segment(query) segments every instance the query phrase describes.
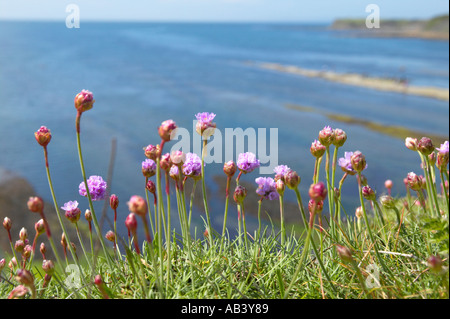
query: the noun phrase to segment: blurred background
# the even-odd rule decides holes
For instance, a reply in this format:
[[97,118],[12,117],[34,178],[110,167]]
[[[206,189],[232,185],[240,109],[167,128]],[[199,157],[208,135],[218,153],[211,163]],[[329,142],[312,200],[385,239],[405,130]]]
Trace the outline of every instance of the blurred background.
[[[34,140],[34,132],[43,124],[51,130],[53,137],[49,147],[50,168],[59,206],[70,200],[77,200],[83,212],[88,206],[87,200],[78,194],[78,186],[82,179],[76,146],[74,96],[83,89],[93,91],[96,102],[93,109],[83,115],[81,124],[83,153],[88,175],[100,175],[107,179],[113,139],[117,142],[110,192],[120,196],[118,227],[122,237],[126,235],[123,222],[128,213],[126,203],[132,194],[144,196],[144,178],[141,172],[141,163],[144,159],[143,147],[161,142],[156,130],[162,121],[172,118],[179,126],[190,130],[192,138],[198,138],[192,127],[196,112],[215,112],[218,129],[233,128],[278,128],[278,164],[285,164],[297,171],[302,178],[300,189],[305,201],[313,173],[314,158],[308,149],[325,125],[345,130],[349,138],[339,153],[360,150],[366,156],[368,168],[364,173],[372,187],[380,194],[385,193],[384,180],[392,179],[394,197],[406,194],[403,179],[411,171],[420,172],[419,157],[404,146],[404,137],[432,137],[437,147],[449,137],[449,81],[448,2],[440,0],[418,1],[375,1],[378,10],[365,12],[370,2],[355,0],[334,1],[212,0],[59,1],[0,0],[0,199],[0,217],[9,216],[13,221],[13,235],[26,224],[30,233],[37,218],[26,211],[26,199],[31,195],[40,195],[53,206],[47,180],[42,149]],[[206,168],[213,224],[220,231],[223,217],[225,177],[222,171],[223,163],[211,163]],[[349,177],[343,187],[344,210],[351,216],[358,205],[356,180]],[[251,190],[248,213],[256,215],[255,172],[241,178]],[[300,218],[294,196],[287,193],[287,220],[299,224]],[[197,191],[193,225],[203,231],[201,193]],[[277,223],[278,204],[266,201],[262,209]],[[232,203],[229,214],[230,233],[236,226],[236,211]],[[366,19],[374,22],[378,15],[381,28],[367,28]],[[104,229],[109,230],[113,212],[107,210]],[[177,213],[174,209],[172,224],[177,227]],[[336,184],[344,174],[338,169],[336,176]],[[96,206],[101,213],[104,203],[99,201]],[[6,232],[0,231],[0,240],[6,240]],[[252,229],[256,219],[250,219],[248,228]]]

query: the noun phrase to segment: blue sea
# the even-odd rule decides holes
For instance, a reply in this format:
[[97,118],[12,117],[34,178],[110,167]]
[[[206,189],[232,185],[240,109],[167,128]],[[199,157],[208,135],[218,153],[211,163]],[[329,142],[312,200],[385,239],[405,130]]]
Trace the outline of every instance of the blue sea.
[[[369,76],[398,78],[406,77],[411,85],[449,88],[449,42],[415,39],[381,38],[356,38],[342,31],[331,31],[326,24],[220,24],[198,23],[81,23],[80,29],[68,29],[64,22],[1,22],[0,27],[0,166],[26,177],[36,189],[37,194],[51,201],[42,149],[34,140],[34,132],[43,124],[51,130],[53,137],[49,146],[50,166],[54,186],[60,207],[69,200],[78,200],[83,211],[87,206],[87,201],[78,195],[78,186],[82,180],[76,145],[74,96],[83,89],[93,91],[96,102],[93,109],[83,114],[81,124],[83,153],[88,175],[107,176],[112,139],[117,139],[117,152],[111,189],[121,200],[119,221],[123,221],[128,213],[125,204],[132,194],[143,195],[143,178],[140,167],[144,159],[143,146],[160,143],[157,128],[162,121],[171,119],[191,133],[192,139],[198,138],[192,127],[195,113],[204,111],[216,113],[217,129],[224,133],[226,128],[259,129],[278,128],[278,164],[285,164],[296,170],[302,178],[300,189],[305,199],[311,182],[314,160],[308,149],[325,125],[345,130],[349,138],[340,152],[360,150],[366,157],[369,167],[364,173],[370,184],[380,194],[385,192],[384,181],[389,178],[394,182],[393,195],[405,194],[403,179],[410,171],[420,172],[418,155],[403,147],[405,141],[372,131],[364,127],[329,120],[322,112],[336,113],[388,125],[399,125],[426,133],[449,136],[449,105],[447,101],[395,93],[383,92],[258,68],[254,62],[271,62],[309,69],[359,73]],[[346,210],[351,214],[358,205],[356,181],[350,179],[344,184],[343,193]],[[223,212],[223,195],[217,194],[210,200],[213,224],[220,230]],[[208,183],[214,193],[219,186],[213,182],[213,175],[223,176],[221,163],[211,163],[206,168]],[[289,104],[311,107],[320,112],[304,112],[288,108]],[[197,207],[194,216],[200,228],[203,208]],[[253,182],[259,171],[243,176],[243,180]],[[338,171],[337,180],[342,177],[342,172]]]

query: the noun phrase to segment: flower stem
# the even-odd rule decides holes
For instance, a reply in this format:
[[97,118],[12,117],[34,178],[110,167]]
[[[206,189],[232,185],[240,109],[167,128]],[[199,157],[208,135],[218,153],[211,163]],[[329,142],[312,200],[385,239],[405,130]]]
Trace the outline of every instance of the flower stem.
[[204,159],[206,157],[207,149],[207,141],[206,138],[203,142],[202,154],[201,163],[201,173],[202,185],[203,199],[205,211],[207,219],[208,229],[208,234],[211,247],[212,247],[213,242],[212,241],[212,231],[210,218],[206,192],[205,178]]
[[107,261],[112,270],[111,258],[108,253],[103,239],[101,231],[95,212],[93,205],[91,196],[87,181],[84,164],[81,147],[80,130],[80,126],[81,112],[77,112],[76,125],[77,131],[76,136],[77,134],[77,146],[80,164],[82,174],[90,209],[91,211],[95,229],[100,242],[104,252]]

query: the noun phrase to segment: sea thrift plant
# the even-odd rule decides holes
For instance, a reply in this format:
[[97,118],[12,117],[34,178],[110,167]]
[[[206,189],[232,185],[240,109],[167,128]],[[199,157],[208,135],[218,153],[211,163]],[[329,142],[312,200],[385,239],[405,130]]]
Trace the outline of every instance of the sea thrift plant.
[[[52,134],[44,125],[35,132],[35,139],[44,151],[46,173],[55,209],[61,228],[51,226],[61,239],[64,260],[57,256],[60,247],[54,247],[48,223],[43,213],[45,204],[42,198],[33,195],[26,203],[36,232],[34,236],[22,226],[5,217],[2,222],[11,247],[0,261],[0,294],[5,298],[193,298],[299,298],[345,299],[354,298],[448,298],[448,159],[449,145],[447,140],[436,149],[430,138],[405,139],[405,146],[416,151],[421,160],[416,166],[423,168],[423,176],[410,172],[404,180],[406,197],[391,195],[396,179],[386,179],[378,198],[375,184],[384,173],[378,171],[374,182],[370,173],[362,175],[367,166],[366,157],[360,152],[341,152],[348,138],[345,131],[327,126],[319,132],[319,139],[311,144],[310,151],[315,161],[314,171],[305,171],[307,157],[296,160],[303,178],[314,180],[308,190],[300,186],[301,179],[297,171],[285,165],[276,165],[271,176],[254,176],[255,184],[240,184],[240,177],[255,171],[261,165],[255,154],[248,152],[239,154],[237,162],[231,161],[224,163],[222,177],[227,186],[220,185],[220,176],[215,176],[215,184],[209,191],[213,200],[223,199],[225,203],[222,233],[215,232],[211,223],[222,222],[218,202],[213,203],[210,215],[206,189],[205,174],[208,139],[216,128],[214,113],[196,113],[197,124],[195,129],[203,138],[201,155],[179,151],[163,153],[165,143],[169,142],[177,127],[173,120],[164,121],[152,137],[161,138],[160,144],[149,144],[144,149],[145,160],[135,169],[145,176],[144,197],[133,195],[122,209],[119,205],[119,195],[108,195],[108,186],[101,176],[86,177],[81,147],[81,115],[93,107],[94,101],[92,92],[84,90],[75,96],[77,144],[83,181],[78,185],[63,185],[69,189],[78,189],[86,203],[70,201],[58,206],[50,174],[48,149]],[[227,226],[228,204],[231,186],[236,204],[229,210],[237,217],[232,226],[237,228],[237,236]],[[204,213],[196,211],[195,186],[201,179],[202,185]],[[38,240],[46,230],[54,254],[40,241],[40,255],[34,251]],[[293,191],[296,197],[298,212],[290,215],[290,224],[286,224],[285,213],[292,210],[292,203],[287,204]],[[92,201],[104,200],[102,218],[98,223]],[[273,222],[273,200],[278,200],[281,220]],[[380,286],[370,288],[371,268],[376,265],[379,271],[373,283]],[[142,218],[145,241],[138,238],[138,215]],[[344,189],[342,185],[348,175],[356,175],[356,182]],[[359,196],[359,203],[355,204],[345,198],[351,190]],[[125,235],[116,229],[116,219],[124,221]],[[114,215],[114,228],[105,232],[112,211]],[[270,216],[270,224],[262,228],[262,214]],[[69,238],[74,226],[79,242],[75,243]],[[80,280],[80,285],[67,283],[73,275]],[[89,255],[84,246],[87,234],[91,245]],[[80,221],[81,207],[86,205],[85,219]],[[303,204],[301,192],[307,192],[308,201]],[[97,241],[93,239],[92,223],[98,236]],[[60,220],[61,209],[69,222]],[[183,192],[192,185],[190,197]],[[255,216],[257,204],[257,226],[251,216]],[[335,177],[340,178],[339,186],[334,184]],[[153,208],[148,194],[153,194]],[[235,185],[232,179],[239,170]],[[178,219],[170,214],[178,211]],[[336,172],[337,164],[343,169]],[[218,189],[223,193],[213,194]],[[341,219],[341,210],[346,216]]]

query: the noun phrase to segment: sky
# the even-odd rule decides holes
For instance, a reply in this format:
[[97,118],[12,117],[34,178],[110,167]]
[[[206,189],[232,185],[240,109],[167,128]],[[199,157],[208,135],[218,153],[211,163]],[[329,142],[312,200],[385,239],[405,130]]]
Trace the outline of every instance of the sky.
[[0,20],[46,20],[65,21],[67,16],[66,7],[70,4],[78,5],[81,21],[142,21],[243,22],[330,22],[337,18],[365,18],[368,14],[365,10],[369,4],[376,4],[380,9],[380,17],[385,19],[398,18],[415,18],[424,19],[449,12],[448,0],[315,0],[152,0],[0,0]]

